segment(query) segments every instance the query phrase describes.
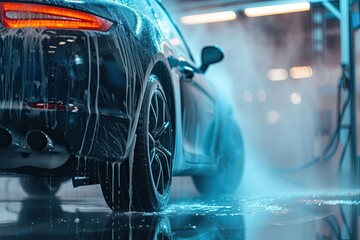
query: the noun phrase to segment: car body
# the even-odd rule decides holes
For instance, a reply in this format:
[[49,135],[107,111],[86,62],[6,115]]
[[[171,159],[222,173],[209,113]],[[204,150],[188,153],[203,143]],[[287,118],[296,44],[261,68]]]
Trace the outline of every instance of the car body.
[[[13,172],[35,176],[23,180],[22,185],[28,194],[40,194],[47,191],[56,192],[62,180],[49,181],[50,177],[72,177],[74,186],[100,183],[107,203],[112,209],[125,210],[131,209],[149,211],[162,209],[168,200],[172,175],[184,175],[209,176],[218,172],[220,162],[218,148],[224,124],[232,121],[230,108],[222,101],[215,89],[204,77],[204,73],[210,64],[220,61],[223,57],[221,50],[214,46],[203,48],[202,66],[198,68],[183,37],[159,0],[127,1],[94,0],[86,1],[55,1],[47,0],[29,1],[17,0],[13,1],[0,1],[1,14],[0,33],[0,166],[1,172]],[[240,131],[233,142],[241,142],[236,148],[240,164],[242,166],[242,141]],[[152,192],[151,197],[142,192]],[[133,194],[138,200],[132,202]],[[236,128],[233,122],[229,128]],[[150,199],[146,205],[143,199]]]

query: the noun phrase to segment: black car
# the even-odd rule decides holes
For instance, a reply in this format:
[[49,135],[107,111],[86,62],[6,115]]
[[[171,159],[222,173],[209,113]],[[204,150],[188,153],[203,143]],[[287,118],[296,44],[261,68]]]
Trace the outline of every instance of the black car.
[[165,206],[168,200],[173,175],[179,176],[192,175],[196,186],[202,194],[220,194],[234,192],[240,180],[243,166],[243,145],[240,131],[233,117],[229,106],[210,83],[203,76],[209,66],[223,59],[222,49],[213,45],[203,48],[201,66],[197,67],[187,45],[170,16],[159,0],[15,0],[17,1],[0,1],[0,168],[4,174],[27,175],[19,179],[23,188],[29,195],[55,194],[64,180],[72,178],[74,187],[99,183],[108,206],[114,210],[159,211]]

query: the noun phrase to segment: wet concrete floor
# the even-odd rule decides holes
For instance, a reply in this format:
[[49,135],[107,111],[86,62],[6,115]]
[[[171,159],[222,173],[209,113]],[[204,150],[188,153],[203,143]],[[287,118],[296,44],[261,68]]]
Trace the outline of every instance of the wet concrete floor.
[[296,239],[360,239],[358,234],[360,211],[360,191],[340,191],[331,193],[302,194],[284,197],[228,197],[216,199],[197,197],[172,197],[168,206],[162,213],[111,213],[100,197],[72,197],[68,195],[41,199],[30,199],[25,197],[0,199],[0,239],[135,239]]

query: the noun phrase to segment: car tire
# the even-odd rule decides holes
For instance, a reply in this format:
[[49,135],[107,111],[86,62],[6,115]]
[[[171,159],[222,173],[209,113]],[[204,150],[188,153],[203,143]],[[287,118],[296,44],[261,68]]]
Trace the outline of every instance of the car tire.
[[31,197],[51,196],[56,194],[64,180],[63,178],[42,177],[38,177],[30,176],[28,177],[21,177],[20,180],[20,184],[25,192],[26,193]]
[[197,175],[192,177],[196,188],[202,195],[212,196],[217,195],[227,195],[235,192],[240,184],[243,172],[244,162],[244,149],[241,131],[233,118],[229,118],[223,126],[222,130],[219,135],[218,142],[219,149],[217,150],[216,157],[219,163],[216,174],[212,175]]
[[111,209],[121,211],[142,211],[149,212],[162,210],[168,202],[172,180],[172,164],[174,152],[174,133],[171,119],[169,102],[159,80],[155,75],[151,75],[147,83],[139,118],[136,134],[136,141],[134,150],[126,161],[122,163],[115,163],[99,162],[99,173],[101,188],[106,202]]

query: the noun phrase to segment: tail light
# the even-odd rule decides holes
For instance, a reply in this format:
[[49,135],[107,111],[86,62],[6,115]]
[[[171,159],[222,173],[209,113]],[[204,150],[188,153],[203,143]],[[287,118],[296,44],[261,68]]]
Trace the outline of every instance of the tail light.
[[77,29],[86,30],[107,31],[112,26],[112,22],[97,16],[87,13],[71,9],[64,8],[46,5],[27,3],[22,3],[2,2],[0,5],[0,16],[3,25],[8,28],[39,28],[62,29]]
[[36,109],[49,110],[69,111],[73,112],[77,112],[79,109],[75,105],[71,104],[65,104],[61,102],[56,102],[58,103],[52,102],[32,102],[27,104],[32,108]]

